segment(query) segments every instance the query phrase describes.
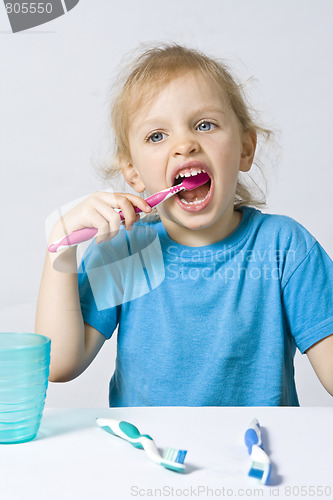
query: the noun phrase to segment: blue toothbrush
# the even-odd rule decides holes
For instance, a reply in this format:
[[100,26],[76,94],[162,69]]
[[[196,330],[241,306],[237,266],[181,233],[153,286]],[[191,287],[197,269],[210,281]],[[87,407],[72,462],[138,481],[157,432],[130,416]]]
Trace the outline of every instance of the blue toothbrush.
[[178,472],[185,472],[185,467],[184,462],[187,452],[186,450],[179,450],[172,448],[167,448],[162,457],[160,454],[151,436],[145,434],[141,434],[137,428],[132,424],[128,422],[111,419],[98,418],[96,422],[100,427],[109,433],[122,438],[126,440],[137,448],[144,449],[150,459],[168,469]]
[[261,434],[260,425],[257,419],[253,419],[250,424],[249,428],[245,432],[244,440],[247,447],[252,460],[251,467],[248,473],[249,476],[257,479],[263,484],[268,484],[270,478],[271,470],[271,463],[269,458],[265,451],[263,450]]

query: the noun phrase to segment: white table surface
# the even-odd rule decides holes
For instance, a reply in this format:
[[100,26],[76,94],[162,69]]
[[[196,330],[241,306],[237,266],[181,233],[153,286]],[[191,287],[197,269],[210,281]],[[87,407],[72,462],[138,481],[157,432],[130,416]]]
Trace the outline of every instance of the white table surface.
[[[38,437],[31,442],[13,445],[0,445],[0,500],[7,500],[117,500],[137,498],[206,498],[240,497],[253,498],[312,498],[333,499],[333,408],[231,408],[203,407],[197,408],[154,407],[146,408],[88,409],[45,409]],[[188,450],[186,474],[172,472],[148,460],[144,451],[136,449],[126,442],[105,432],[96,425],[95,418],[108,417],[129,421],[137,426],[141,433],[151,434],[160,450],[170,446]],[[273,463],[271,486],[263,486],[247,476],[250,460],[242,438],[247,426],[254,417],[258,418],[262,426],[264,443]]]

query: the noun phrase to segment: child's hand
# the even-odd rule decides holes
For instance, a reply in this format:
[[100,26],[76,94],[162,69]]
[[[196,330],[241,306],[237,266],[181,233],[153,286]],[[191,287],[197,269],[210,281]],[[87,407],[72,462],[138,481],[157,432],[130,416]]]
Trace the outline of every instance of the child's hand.
[[97,229],[96,242],[109,241],[117,235],[120,227],[121,220],[118,212],[114,210],[116,208],[121,210],[125,219],[124,223],[127,230],[131,230],[134,223],[140,219],[140,215],[135,213],[134,208],[136,206],[148,214],[152,209],[144,199],[134,194],[124,193],[95,192],[60,218],[55,225],[52,231],[50,240],[54,241],[74,231],[87,227],[93,227]]

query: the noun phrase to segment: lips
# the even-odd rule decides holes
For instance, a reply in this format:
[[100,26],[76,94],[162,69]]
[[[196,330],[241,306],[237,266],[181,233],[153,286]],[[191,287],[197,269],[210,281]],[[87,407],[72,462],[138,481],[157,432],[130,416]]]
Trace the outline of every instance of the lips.
[[210,179],[207,183],[195,189],[188,191],[180,191],[175,197],[177,204],[184,210],[190,212],[197,212],[203,210],[210,202],[213,192],[213,179],[209,168],[201,162],[193,161],[179,165],[173,172],[173,186],[181,183],[184,177],[195,176],[201,172],[205,172],[209,175]]

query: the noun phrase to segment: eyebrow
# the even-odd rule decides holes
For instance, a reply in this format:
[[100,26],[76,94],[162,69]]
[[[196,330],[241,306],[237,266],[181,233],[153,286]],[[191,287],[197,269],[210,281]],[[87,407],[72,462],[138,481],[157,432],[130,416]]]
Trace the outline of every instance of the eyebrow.
[[220,113],[225,114],[225,111],[220,107],[203,107],[205,108],[200,108],[193,114],[204,114],[204,115],[208,113]]

